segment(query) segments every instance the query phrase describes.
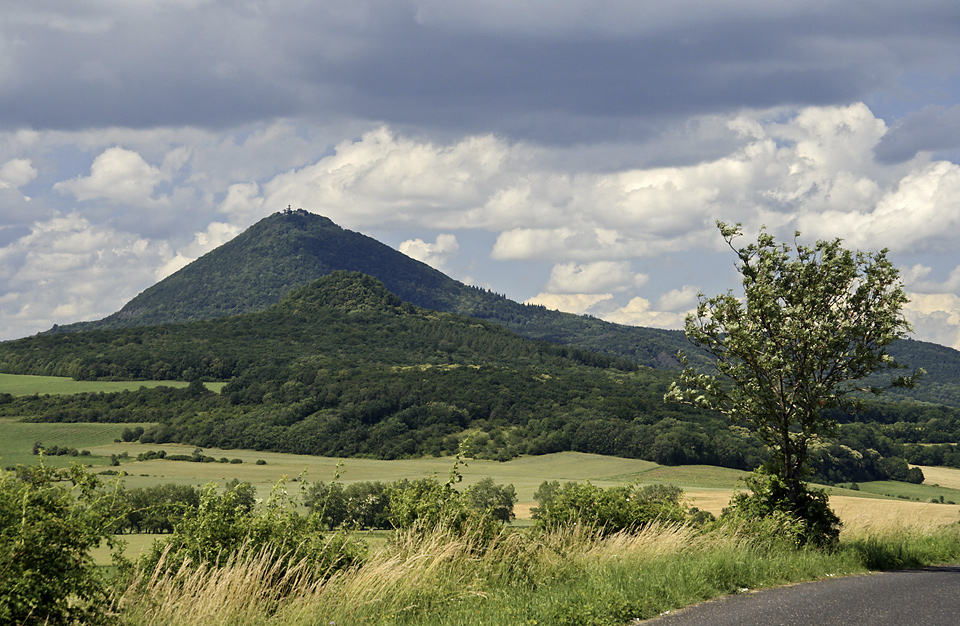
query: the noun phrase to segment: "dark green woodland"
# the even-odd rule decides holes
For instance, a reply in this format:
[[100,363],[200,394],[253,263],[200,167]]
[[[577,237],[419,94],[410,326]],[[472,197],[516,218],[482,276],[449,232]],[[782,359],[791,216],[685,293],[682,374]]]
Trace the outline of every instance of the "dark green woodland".
[[[45,422],[135,422],[156,424],[138,435],[143,443],[179,442],[202,447],[239,448],[308,454],[392,458],[456,453],[463,441],[472,456],[499,459],[569,450],[647,459],[665,464],[711,464],[750,470],[765,461],[765,447],[751,434],[717,414],[663,403],[663,395],[676,373],[675,351],[692,351],[680,332],[628,327],[516,303],[494,293],[466,286],[369,238],[302,211],[278,213],[139,295],[120,311],[101,321],[62,326],[29,338],[0,343],[0,372],[67,376],[82,380],[180,380],[194,383],[184,389],[162,388],[68,396],[0,397],[0,415]],[[812,455],[816,478],[833,482],[878,478],[909,479],[906,462],[960,465],[955,443],[960,440],[960,352],[923,342],[901,341],[891,351],[900,362],[929,372],[920,387],[854,414],[838,414],[836,437],[819,445]],[[206,391],[203,381],[227,382],[220,395]]]

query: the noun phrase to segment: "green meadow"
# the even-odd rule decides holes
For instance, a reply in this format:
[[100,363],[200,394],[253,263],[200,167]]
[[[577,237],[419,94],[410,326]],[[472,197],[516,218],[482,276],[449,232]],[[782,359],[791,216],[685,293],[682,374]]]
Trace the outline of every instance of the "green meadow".
[[860,491],[874,494],[903,499],[918,500],[922,502],[937,500],[943,497],[944,501],[951,501],[960,504],[960,490],[931,484],[913,484],[895,481],[871,481],[858,484]]
[[[171,483],[201,486],[210,482],[223,483],[235,478],[253,484],[264,497],[279,480],[287,479],[294,490],[299,476],[306,482],[337,480],[346,483],[434,477],[444,481],[456,462],[453,457],[430,457],[391,461],[354,458],[340,459],[244,450],[203,449],[203,454],[223,461],[238,459],[243,463],[200,463],[164,460],[136,461],[137,455],[152,450],[164,450],[169,454],[193,454],[193,445],[124,443],[119,441],[123,430],[147,424],[55,423],[24,423],[0,418],[0,467],[34,463],[39,459],[32,452],[34,442],[90,451],[90,457],[47,456],[44,462],[61,467],[79,461],[105,472],[113,454],[122,457],[119,470],[128,489]],[[514,484],[518,498],[516,509],[519,520],[528,520],[536,489],[545,480],[589,482],[602,487],[631,482],[672,484],[683,488],[693,505],[719,514],[745,472],[710,466],[664,466],[648,461],[569,452],[538,456],[522,457],[503,462],[469,459],[459,466],[465,488],[488,476],[500,484]],[[899,511],[891,501],[918,505],[941,499],[960,503],[960,470],[937,469],[936,484],[915,485],[888,481],[859,483],[859,491],[833,487],[827,491],[859,518],[867,508],[878,510],[865,516],[872,518],[882,514],[881,510]],[[182,387],[184,383],[163,381],[139,382],[83,382],[65,378],[0,374],[0,393],[23,394],[63,394],[83,392],[112,391],[167,384]],[[924,504],[921,516],[939,519],[958,510],[945,505]],[[223,384],[208,384],[218,392]]]
[[[15,396],[19,396],[36,394],[63,395],[96,392],[117,392],[127,390],[134,391],[144,387],[151,388],[161,386],[165,386],[181,388],[186,387],[188,383],[177,381],[78,381],[71,378],[47,376],[0,374],[0,393],[8,393]],[[223,387],[224,383],[206,383],[207,388],[218,392]]]
[[47,446],[71,447],[80,450],[91,450],[91,456],[82,457],[62,456],[49,456],[44,459],[45,463],[57,466],[68,466],[75,461],[94,466],[108,465],[110,461],[108,453],[105,457],[92,449],[110,443],[119,438],[123,430],[143,424],[118,423],[107,424],[95,423],[28,423],[15,421],[8,419],[0,419],[0,467],[36,463],[39,457],[32,454],[33,444],[38,441]]

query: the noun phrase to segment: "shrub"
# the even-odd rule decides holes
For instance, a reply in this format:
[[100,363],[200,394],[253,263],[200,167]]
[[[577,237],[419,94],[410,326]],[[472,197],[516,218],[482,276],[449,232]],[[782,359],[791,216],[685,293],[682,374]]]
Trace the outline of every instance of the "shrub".
[[543,483],[537,493],[544,498],[537,509],[537,522],[541,528],[556,528],[568,525],[583,524],[600,528],[607,533],[636,529],[645,524],[655,521],[670,523],[683,523],[689,521],[682,499],[683,493],[679,487],[664,485],[625,485],[612,487],[605,490],[589,483],[568,482],[558,489],[549,483]]
[[437,479],[419,479],[411,481],[404,479],[393,484],[390,493],[390,522],[396,528],[408,528],[418,525],[431,528],[442,524],[454,529],[460,529],[469,516],[466,504],[462,495],[449,484],[441,484]]
[[188,511],[177,523],[169,540],[155,542],[151,552],[138,564],[142,572],[159,568],[171,574],[188,561],[197,564],[204,563],[219,566],[237,558],[253,558],[268,551],[276,558],[293,562],[305,559],[319,572],[328,572],[351,565],[363,556],[364,550],[361,544],[342,535],[324,538],[318,516],[301,516],[296,509],[297,502],[288,497],[284,483],[275,486],[268,501],[256,507],[251,484],[232,481],[221,495],[216,484],[210,483],[201,490],[197,509]]
[[140,533],[152,533],[159,534],[172,532],[178,521],[190,510],[195,510],[199,504],[199,489],[192,486],[169,483],[148,487],[125,490],[122,494],[128,505],[124,522],[119,530]]
[[513,509],[517,499],[516,493],[513,485],[496,485],[492,477],[486,477],[467,489],[464,494],[468,506],[475,511],[489,513],[493,518],[508,524],[515,516]]
[[[810,545],[831,549],[838,545],[841,522],[828,505],[826,492],[821,489],[813,489],[803,483],[795,506],[791,506],[788,497],[788,486],[781,477],[758,469],[744,479],[750,493],[741,491],[734,494],[729,508],[724,510],[723,517],[728,521],[740,524],[749,529],[759,529],[758,523],[773,519],[777,520],[776,532],[798,546]],[[765,524],[763,532],[769,532],[770,524]]]
[[118,516],[116,499],[102,489],[98,479],[81,468],[59,469],[50,468],[41,464],[29,467],[18,467],[15,473],[0,472],[0,623],[15,624],[103,623],[107,621],[110,604],[109,589],[89,554],[90,549],[106,540],[111,547],[116,547],[111,534]]

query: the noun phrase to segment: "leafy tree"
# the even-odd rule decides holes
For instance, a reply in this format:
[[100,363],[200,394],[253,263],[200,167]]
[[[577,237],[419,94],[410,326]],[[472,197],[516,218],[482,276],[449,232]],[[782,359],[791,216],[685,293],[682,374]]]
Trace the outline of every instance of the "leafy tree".
[[45,624],[108,623],[111,602],[109,586],[90,555],[90,550],[105,541],[113,548],[118,547],[112,536],[117,521],[122,518],[122,505],[115,493],[103,489],[95,476],[76,466],[69,469],[56,469],[41,465],[17,468],[16,472],[0,472],[0,624]]
[[[743,234],[740,227],[717,222],[721,234],[738,259],[737,269],[742,276],[743,298],[730,292],[710,298],[701,296],[696,315],[687,316],[685,332],[691,342],[716,358],[717,377],[686,367],[666,395],[666,399],[717,410],[736,421],[748,424],[771,451],[768,469],[780,479],[784,489],[769,490],[791,513],[803,517],[807,498],[803,484],[810,444],[834,432],[837,423],[824,410],[856,408],[862,401],[862,390],[879,394],[883,387],[863,385],[862,378],[901,366],[885,350],[893,340],[904,337],[910,328],[901,311],[907,299],[895,269],[883,250],[874,254],[846,250],[839,239],[818,242],[813,246],[779,244],[763,229],[756,244],[737,247],[732,241]],[[921,371],[907,377],[893,377],[887,386],[911,386]]]
[[478,511],[490,513],[497,520],[508,523],[515,518],[514,505],[518,499],[513,485],[496,485],[492,477],[485,477],[465,491],[464,495],[470,508]]
[[255,490],[250,484],[231,481],[221,494],[216,483],[209,483],[200,490],[198,506],[189,510],[175,522],[173,533],[167,539],[155,541],[151,551],[139,559],[140,571],[151,572],[161,570],[168,573],[176,572],[185,562],[220,566],[234,559],[248,559],[269,550],[278,559],[294,562],[305,559],[319,572],[328,574],[354,563],[363,557],[364,549],[360,543],[342,534],[327,536],[323,534],[319,517],[300,514],[298,500],[288,495],[285,481],[277,482],[266,501],[257,505],[254,498]]
[[544,481],[537,492],[538,502],[537,523],[540,528],[555,528],[577,524],[585,524],[609,533],[635,529],[654,521],[678,524],[705,518],[689,516],[684,506],[682,490],[677,486],[656,484],[646,485],[619,485],[606,489],[587,483],[566,482],[561,487],[555,482]]
[[534,520],[540,519],[540,516],[547,510],[558,494],[561,488],[560,482],[556,480],[551,481],[542,481],[534,495],[534,499],[538,502],[538,506],[531,508],[531,513]]
[[426,528],[433,528],[440,525],[459,531],[470,516],[462,494],[454,489],[450,482],[442,483],[433,478],[422,478],[411,481],[403,479],[394,483],[390,493],[390,521],[395,528],[401,529],[417,527]]

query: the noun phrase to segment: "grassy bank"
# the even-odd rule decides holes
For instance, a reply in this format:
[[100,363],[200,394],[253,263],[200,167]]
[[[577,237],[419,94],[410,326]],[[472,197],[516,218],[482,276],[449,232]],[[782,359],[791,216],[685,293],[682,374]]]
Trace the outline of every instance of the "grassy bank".
[[234,624],[238,625],[319,626],[358,624],[499,624],[622,625],[717,596],[781,584],[884,569],[960,561],[960,529],[955,525],[933,531],[852,529],[835,552],[795,549],[776,540],[760,540],[731,529],[699,532],[687,527],[651,526],[640,532],[605,537],[577,528],[545,534],[528,531],[503,533],[487,548],[472,538],[442,532],[404,534],[374,550],[361,566],[324,578],[302,563],[287,567],[264,555],[218,569],[201,567],[185,568],[170,577],[156,577],[153,572],[142,572],[120,601],[122,623],[134,626]]
[[[161,386],[180,388],[187,387],[187,382],[167,380],[151,381],[80,381],[70,378],[64,377],[8,374],[0,373],[0,393],[8,393],[14,396],[20,396],[37,394],[42,395],[68,395],[82,393],[112,393],[122,391],[136,391],[143,387],[150,388]],[[204,385],[212,391],[219,392],[225,384],[221,382],[209,382]]]

